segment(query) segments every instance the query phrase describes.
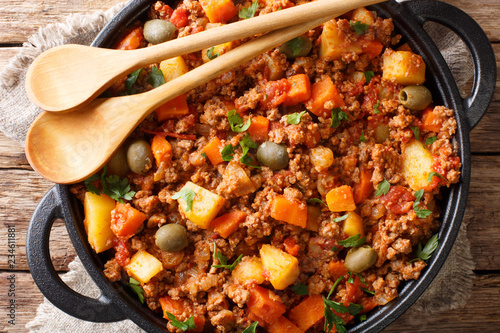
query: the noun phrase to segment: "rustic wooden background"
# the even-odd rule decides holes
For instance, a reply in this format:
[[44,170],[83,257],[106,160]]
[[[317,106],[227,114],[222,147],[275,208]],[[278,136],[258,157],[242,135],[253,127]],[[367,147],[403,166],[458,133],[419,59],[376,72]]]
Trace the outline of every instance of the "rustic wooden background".
[[[465,219],[468,223],[468,234],[476,266],[471,298],[465,308],[425,316],[405,314],[387,328],[385,332],[500,332],[500,154],[498,135],[500,131],[500,84],[497,84],[496,94],[487,113],[480,123],[471,133],[472,157],[472,179]],[[31,215],[40,199],[53,185],[32,170],[25,157],[23,147],[0,133],[0,332],[26,332],[25,324],[35,317],[38,304],[43,301],[43,297],[35,286],[29,273],[25,255],[25,235]],[[17,53],[23,42],[40,28],[50,23],[63,22],[70,13],[86,13],[96,10],[108,9],[122,0],[89,0],[85,1],[67,0],[39,0],[28,2],[9,0],[0,0],[0,70],[8,63],[9,59]],[[500,56],[500,17],[500,0],[471,1],[467,0],[445,0],[471,15],[485,30],[496,53]],[[75,255],[66,233],[63,223],[56,223],[51,234],[51,253],[56,270],[64,274]],[[9,324],[8,295],[11,285],[8,279],[15,274],[15,292],[16,308],[15,325]],[[10,267],[8,259],[8,227],[15,227],[15,267]],[[500,59],[497,55],[497,64]]]

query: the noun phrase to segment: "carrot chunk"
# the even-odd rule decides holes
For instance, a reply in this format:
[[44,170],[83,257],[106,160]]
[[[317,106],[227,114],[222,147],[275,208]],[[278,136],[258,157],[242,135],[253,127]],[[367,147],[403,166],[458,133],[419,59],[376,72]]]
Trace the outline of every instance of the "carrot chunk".
[[373,173],[373,169],[360,168],[360,182],[353,184],[353,194],[355,203],[358,204],[370,197],[374,190],[373,185],[371,179]]
[[422,122],[421,129],[423,129],[429,131],[438,133],[441,129],[443,121],[443,119],[439,117],[433,112],[433,108],[428,108],[423,111],[421,118],[422,116]]
[[152,152],[158,166],[163,162],[167,164],[171,161],[172,157],[172,148],[170,144],[163,135],[157,134],[152,138],[151,146]]
[[306,298],[293,308],[289,311],[288,318],[301,330],[305,331],[314,325],[321,320],[324,316],[324,303],[323,299],[321,295],[312,295]]
[[311,86],[309,78],[306,74],[297,74],[287,79],[289,83],[289,89],[285,100],[283,103],[284,106],[288,106],[295,105],[310,99],[311,95]]
[[236,231],[240,223],[243,222],[247,215],[244,211],[233,211],[218,217],[211,222],[211,226],[215,232],[217,232],[221,237],[226,238],[235,231]]
[[273,199],[271,206],[271,215],[274,219],[282,221],[305,228],[307,224],[307,205],[301,202],[297,201],[291,201],[283,196],[279,195]]
[[299,328],[284,316],[280,316],[277,320],[273,322],[268,325],[267,330],[270,333],[304,333],[304,330],[303,330]]
[[329,209],[333,212],[352,211],[356,209],[356,207],[353,196],[352,188],[348,185],[344,185],[333,189],[327,193],[326,198],[327,204]]
[[222,147],[222,143],[219,138],[215,137],[203,148],[203,151],[214,166],[218,164],[223,162],[221,151]]
[[141,224],[147,219],[146,215],[138,210],[132,207],[129,203],[123,204],[117,201],[115,207],[112,212],[111,229],[116,236],[126,238],[133,236],[133,235]]
[[114,44],[114,49],[123,50],[131,50],[136,49],[142,46],[145,42],[143,31],[143,27],[136,27],[124,33],[123,37],[122,37]]
[[[180,299],[178,300],[173,299],[169,296],[165,296],[158,299],[161,306],[164,318],[170,320],[167,315],[167,311],[168,312],[175,316],[177,320],[184,321],[191,316],[193,316],[194,321],[196,328],[192,330],[188,330],[187,332],[202,332],[204,328],[205,322],[205,316],[195,311],[193,306],[190,301]],[[182,316],[188,316],[185,318]]]
[[179,118],[180,116],[188,114],[189,110],[185,95],[183,94],[178,96],[157,108],[155,111],[156,116],[158,121],[161,122],[166,121],[164,120]]
[[251,119],[251,124],[249,128],[248,127],[248,131],[252,139],[256,142],[261,143],[267,141],[268,137],[269,126],[270,120],[265,117],[261,116],[257,116],[253,117],[253,115]]
[[249,310],[267,323],[272,323],[285,313],[286,309],[280,297],[270,290],[256,285],[251,289],[249,290],[250,294],[249,300],[247,304]]
[[207,16],[211,24],[212,23],[225,23],[236,15],[238,11],[232,0],[201,0],[201,5]]
[[333,102],[333,108],[344,106],[345,104],[342,97],[339,93],[336,87],[330,77],[326,77],[311,85],[311,97],[307,101],[305,105],[307,109],[313,113],[318,116],[325,116],[329,114],[330,110],[325,108],[324,106],[326,102]]

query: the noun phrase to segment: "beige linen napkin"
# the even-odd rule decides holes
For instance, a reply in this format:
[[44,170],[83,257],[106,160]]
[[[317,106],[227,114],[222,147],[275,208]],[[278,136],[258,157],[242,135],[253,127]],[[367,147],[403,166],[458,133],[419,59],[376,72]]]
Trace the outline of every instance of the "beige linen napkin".
[[[57,45],[72,43],[89,45],[98,33],[117,11],[122,8],[124,4],[119,4],[107,11],[83,15],[71,15],[65,22],[49,25],[30,38],[17,56],[13,58],[0,74],[0,129],[8,136],[23,144],[28,127],[41,110],[29,101],[24,90],[24,80],[28,66],[38,54]],[[449,257],[436,278],[422,296],[408,311],[429,313],[464,307],[469,296],[472,283],[474,263],[471,256],[469,243],[466,236],[466,221],[464,221],[456,242]],[[46,298],[38,309],[36,318],[25,326],[32,332],[144,332],[129,320],[116,323],[106,324],[81,321],[66,314],[56,308]],[[456,35],[434,24],[427,29],[434,38],[448,62],[460,86],[470,81],[472,75],[472,65],[464,45]],[[99,296],[99,291],[77,257],[69,266],[70,271],[63,276],[65,283],[78,292],[93,297]]]

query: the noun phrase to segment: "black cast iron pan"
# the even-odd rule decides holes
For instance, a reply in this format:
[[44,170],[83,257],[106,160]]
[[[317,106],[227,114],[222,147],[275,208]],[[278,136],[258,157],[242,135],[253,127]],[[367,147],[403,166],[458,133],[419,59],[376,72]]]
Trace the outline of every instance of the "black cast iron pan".
[[[462,163],[461,180],[445,192],[442,204],[442,222],[439,234],[440,244],[418,280],[404,283],[399,297],[388,304],[369,313],[366,321],[349,326],[349,332],[378,332],[390,324],[416,301],[432,281],[447,258],[458,232],[464,214],[469,187],[471,162],[469,138],[469,132],[479,121],[486,111],[494,92],[496,79],[496,65],[494,53],[484,32],[470,16],[453,6],[442,2],[430,0],[416,0],[400,3],[392,1],[371,7],[384,17],[393,17],[396,29],[417,53],[423,57],[427,65],[426,84],[433,92],[434,102],[455,110],[457,125],[456,141]],[[106,258],[96,255],[87,243],[83,222],[83,210],[81,204],[69,191],[69,186],[55,185],[44,197],[33,214],[27,236],[27,254],[29,266],[34,280],[40,290],[51,303],[68,314],[84,320],[98,322],[114,322],[128,318],[148,332],[163,332],[167,322],[138,301],[122,284],[109,282],[102,273]],[[99,298],[94,299],[78,294],[65,285],[54,270],[49,253],[49,236],[53,221],[58,218],[65,220],[67,229],[76,251],[86,269],[103,294]],[[473,60],[475,76],[471,96],[465,99],[461,98],[451,72],[436,46],[422,28],[426,21],[434,21],[450,28],[464,40]],[[136,0],[128,4],[104,29],[92,45],[109,48],[125,27],[145,16],[154,0]]]

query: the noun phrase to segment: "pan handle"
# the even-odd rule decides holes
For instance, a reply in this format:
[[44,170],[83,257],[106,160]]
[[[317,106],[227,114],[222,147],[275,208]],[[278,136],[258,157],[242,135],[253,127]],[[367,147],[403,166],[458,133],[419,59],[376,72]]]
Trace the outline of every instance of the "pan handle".
[[58,195],[55,187],[52,187],[43,198],[37,207],[31,219],[27,235],[26,244],[27,259],[32,276],[36,284],[44,296],[54,305],[61,310],[72,316],[83,320],[95,322],[113,322],[126,319],[125,315],[117,308],[112,304],[109,298],[102,294],[96,299],[79,294],[67,286],[61,279],[53,267],[49,251],[49,242],[50,232],[54,221],[59,218],[63,217],[60,199]]
[[404,2],[404,6],[410,10],[420,21],[422,24],[426,21],[433,21],[444,25],[452,30],[463,40],[471,55],[474,66],[474,79],[471,96],[463,100],[462,99],[470,129],[474,128],[486,112],[495,90],[496,78],[496,62],[495,55],[489,40],[482,28],[466,13],[454,6],[443,2],[431,0],[421,0],[419,1],[408,1]]

